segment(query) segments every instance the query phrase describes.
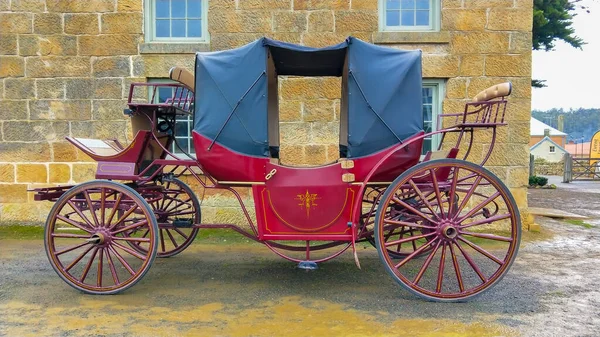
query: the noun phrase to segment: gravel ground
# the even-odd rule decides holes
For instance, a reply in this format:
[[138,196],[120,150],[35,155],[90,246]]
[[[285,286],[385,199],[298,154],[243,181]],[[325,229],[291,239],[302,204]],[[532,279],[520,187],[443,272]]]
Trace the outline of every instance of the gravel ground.
[[[312,272],[299,271],[293,264],[281,260],[263,247],[255,244],[195,244],[178,257],[157,260],[150,271],[140,283],[122,294],[111,296],[88,296],[75,291],[58,278],[47,261],[41,240],[0,240],[0,336],[160,336],[213,336],[553,336],[598,336],[600,325],[600,263],[600,229],[583,227],[540,217],[542,234],[528,235],[510,272],[496,287],[467,303],[442,304],[424,301],[411,295],[394,284],[383,268],[374,249],[363,249],[359,255],[363,270],[356,269],[350,252]],[[549,207],[548,203],[571,212],[590,206],[600,210],[596,193],[580,193],[576,188],[553,190],[531,190],[530,204],[537,207]]]

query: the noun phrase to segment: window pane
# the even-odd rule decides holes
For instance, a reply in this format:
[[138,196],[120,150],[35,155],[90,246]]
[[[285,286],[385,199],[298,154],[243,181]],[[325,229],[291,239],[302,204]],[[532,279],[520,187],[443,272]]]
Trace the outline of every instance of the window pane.
[[185,18],[185,0],[171,0],[171,17],[174,18]]
[[423,143],[422,154],[426,154],[425,153],[432,150],[432,140],[430,138],[426,138]]
[[389,26],[399,26],[400,24],[400,15],[399,11],[387,11],[386,14],[386,25]]
[[429,26],[429,11],[425,10],[419,10],[417,11],[416,12],[416,25],[421,26]]
[[189,123],[186,121],[177,121],[175,127],[175,135],[178,137],[186,137],[190,134],[188,134],[189,128]]
[[401,3],[401,8],[405,10],[408,9],[414,9],[415,7],[415,0],[402,0]]
[[201,16],[201,0],[187,0],[187,17],[190,18],[200,18]]
[[419,9],[429,9],[430,1],[431,0],[416,0],[416,8]]
[[174,37],[185,37],[185,20],[173,20],[171,21],[172,25],[172,32],[171,36]]
[[423,104],[431,104],[432,102],[433,89],[431,88],[423,88]]
[[[182,150],[185,152],[189,152],[188,143],[188,138],[184,138],[176,137],[177,146],[178,144],[179,146],[180,147],[175,147],[175,152],[178,153]],[[181,150],[180,149],[181,147]]]
[[170,21],[168,20],[163,19],[159,20],[157,18],[156,23],[156,37],[169,37],[170,35]]
[[401,22],[402,26],[415,26],[414,17],[415,12],[411,10],[412,11],[408,11],[405,10],[401,11]]
[[386,9],[400,9],[400,0],[387,0],[386,3]]
[[188,26],[187,29],[188,35],[186,36],[191,37],[201,37],[202,31],[201,24],[201,20],[188,20],[187,22]]
[[158,90],[158,95],[159,103],[163,103],[168,99],[172,98],[173,94],[173,89],[169,87],[159,87]]
[[423,117],[424,121],[428,121],[431,122],[432,120],[432,105],[423,105]]
[[169,5],[169,0],[156,0],[156,12],[155,14],[157,18],[167,18],[170,16]]

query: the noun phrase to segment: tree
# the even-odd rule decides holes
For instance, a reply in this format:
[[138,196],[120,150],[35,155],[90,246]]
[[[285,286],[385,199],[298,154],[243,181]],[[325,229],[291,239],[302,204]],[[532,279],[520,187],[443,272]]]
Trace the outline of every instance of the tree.
[[[542,50],[549,51],[553,49],[557,40],[562,40],[568,44],[575,48],[581,49],[585,42],[575,34],[575,30],[572,25],[573,23],[573,17],[578,15],[574,12],[578,9],[582,9],[589,12],[583,0],[534,0],[533,9],[533,21],[532,42],[533,50]],[[545,87],[544,80],[532,80],[532,86],[538,88]]]

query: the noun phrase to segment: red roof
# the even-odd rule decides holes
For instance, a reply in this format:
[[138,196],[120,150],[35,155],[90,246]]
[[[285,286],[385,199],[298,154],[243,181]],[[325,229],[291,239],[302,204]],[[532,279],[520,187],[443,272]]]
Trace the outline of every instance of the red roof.
[[579,143],[573,144],[569,143],[564,147],[571,155],[581,157],[588,157],[590,152],[590,142],[587,142],[583,143]]

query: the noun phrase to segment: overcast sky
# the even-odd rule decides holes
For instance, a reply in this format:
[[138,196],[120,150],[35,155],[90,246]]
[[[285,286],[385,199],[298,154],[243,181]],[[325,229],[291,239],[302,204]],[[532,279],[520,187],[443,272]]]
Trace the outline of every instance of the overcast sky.
[[532,108],[538,110],[545,110],[553,108],[574,109],[581,107],[588,108],[600,108],[600,0],[584,0],[584,4],[590,7],[591,13],[580,12],[574,19],[574,25],[577,35],[585,40],[587,44],[583,46],[583,50],[576,49],[562,42],[557,42],[554,50],[549,52],[539,51],[533,52],[533,79],[545,79],[548,87],[540,89],[533,89],[532,96]]

